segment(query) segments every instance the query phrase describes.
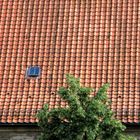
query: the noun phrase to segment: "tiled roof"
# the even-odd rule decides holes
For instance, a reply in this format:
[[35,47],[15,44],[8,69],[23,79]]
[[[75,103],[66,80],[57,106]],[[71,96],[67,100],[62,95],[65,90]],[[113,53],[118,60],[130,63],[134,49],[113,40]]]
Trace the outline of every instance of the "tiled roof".
[[[65,74],[69,73],[81,78],[81,82],[83,85],[93,87],[97,89],[104,83],[109,82],[111,85],[108,94],[112,101],[112,105],[111,107],[116,113],[116,118],[117,118],[126,123],[136,123],[140,122],[140,0],[4,0],[0,2],[0,122],[5,123],[33,123],[37,121],[34,115],[36,114],[37,110],[41,108],[44,103],[49,103],[50,108],[59,106],[60,103],[63,108],[65,105],[55,93],[60,86],[65,86]],[[39,66],[41,69],[41,75],[39,79],[27,79],[25,76],[26,69],[30,66]]]

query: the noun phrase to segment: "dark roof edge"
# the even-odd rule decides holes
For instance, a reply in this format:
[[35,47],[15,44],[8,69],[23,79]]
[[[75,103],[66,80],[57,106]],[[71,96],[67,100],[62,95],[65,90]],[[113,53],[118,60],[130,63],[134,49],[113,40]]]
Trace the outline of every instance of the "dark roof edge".
[[123,125],[124,125],[128,128],[140,128],[140,122],[138,123],[123,123]]
[[140,122],[136,123],[131,123],[127,122],[129,123],[123,123],[122,121],[123,124],[129,126],[129,125],[132,126],[130,125],[135,126],[140,126]]
[[[23,122],[25,123],[0,123],[0,126],[14,126],[12,125],[17,126],[38,126],[37,123],[27,123]],[[138,123],[123,123],[123,125],[128,126],[140,126],[140,122]]]
[[0,123],[0,127],[3,126],[9,126],[7,127],[14,126],[18,126],[25,127],[23,126],[34,127],[38,127],[37,123]]

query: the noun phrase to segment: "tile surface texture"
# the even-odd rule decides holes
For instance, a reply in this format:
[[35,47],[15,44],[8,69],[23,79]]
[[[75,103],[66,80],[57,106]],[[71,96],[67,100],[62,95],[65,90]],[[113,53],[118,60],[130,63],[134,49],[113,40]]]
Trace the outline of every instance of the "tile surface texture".
[[[56,93],[56,92],[60,86],[65,86],[65,74],[70,73],[80,78],[83,85],[92,87],[96,89],[95,92],[104,83],[109,82],[111,86],[108,92],[109,97],[112,101],[112,109],[116,114],[116,118],[125,123],[136,123],[140,122],[140,0],[0,0],[0,122],[5,123],[33,123],[37,121],[35,117],[37,110],[41,109],[44,103],[49,103],[50,108],[61,106],[61,107],[65,107],[66,103],[62,101]],[[25,77],[26,69],[30,66],[39,66],[41,69],[41,76],[37,79],[28,79]]]

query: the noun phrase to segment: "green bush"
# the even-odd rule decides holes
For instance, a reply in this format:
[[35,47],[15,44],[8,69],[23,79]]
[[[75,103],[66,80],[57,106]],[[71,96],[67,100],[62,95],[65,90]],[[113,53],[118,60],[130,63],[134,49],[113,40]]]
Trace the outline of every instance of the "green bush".
[[66,77],[68,86],[66,87],[68,88],[62,87],[59,89],[58,93],[64,101],[65,100],[68,104],[68,106],[64,108],[56,108],[49,110],[48,105],[45,105],[42,110],[41,109],[37,115],[38,119],[38,124],[42,131],[41,135],[40,140],[133,140],[135,139],[129,136],[123,135],[123,131],[125,130],[125,126],[118,120],[115,119],[113,113],[110,109],[110,103],[107,97],[106,93],[109,86],[109,84],[106,84],[101,87],[98,91],[96,95],[97,96],[91,97],[89,96],[92,91],[93,93],[93,89],[91,88],[84,87],[80,85],[80,80],[75,78],[71,75],[67,75]]

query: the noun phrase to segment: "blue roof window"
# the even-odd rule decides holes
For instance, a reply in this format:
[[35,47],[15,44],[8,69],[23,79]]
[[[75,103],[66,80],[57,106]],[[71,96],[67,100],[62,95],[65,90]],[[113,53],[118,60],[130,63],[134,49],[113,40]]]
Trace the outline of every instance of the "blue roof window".
[[26,73],[26,77],[32,77],[36,78],[40,76],[41,70],[39,66],[30,66],[32,67],[28,67]]

